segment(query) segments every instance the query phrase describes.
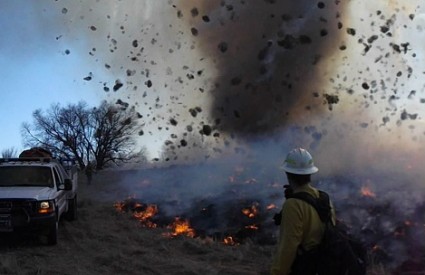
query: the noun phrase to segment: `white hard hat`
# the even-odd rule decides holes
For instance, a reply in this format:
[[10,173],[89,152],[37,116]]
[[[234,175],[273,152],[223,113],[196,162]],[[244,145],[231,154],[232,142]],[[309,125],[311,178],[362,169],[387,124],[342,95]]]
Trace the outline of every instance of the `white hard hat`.
[[283,170],[289,173],[301,175],[307,175],[316,173],[319,169],[314,165],[313,159],[309,152],[302,148],[297,148],[292,150],[288,153],[283,165]]

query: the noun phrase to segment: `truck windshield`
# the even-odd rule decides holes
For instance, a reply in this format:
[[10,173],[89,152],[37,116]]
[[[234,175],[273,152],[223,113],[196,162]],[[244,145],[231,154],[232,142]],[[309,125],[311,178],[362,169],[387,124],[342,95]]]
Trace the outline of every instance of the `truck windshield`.
[[3,186],[40,186],[53,187],[53,179],[50,167],[25,166],[4,166],[0,168],[0,187]]

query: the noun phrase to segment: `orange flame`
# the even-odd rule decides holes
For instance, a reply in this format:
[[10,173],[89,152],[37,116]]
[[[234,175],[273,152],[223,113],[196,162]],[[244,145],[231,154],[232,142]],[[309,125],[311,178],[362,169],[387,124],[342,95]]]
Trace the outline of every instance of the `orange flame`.
[[143,204],[142,204],[138,202],[136,202],[133,207],[135,209],[143,207]]
[[227,245],[233,246],[238,244],[239,243],[235,242],[232,236],[227,236],[229,237],[225,237],[223,240],[223,242],[226,246]]
[[125,210],[128,205],[127,201],[134,199],[135,197],[135,195],[130,195],[126,200],[118,202],[115,202],[113,205],[115,209],[119,212],[126,212],[126,210]]
[[115,209],[119,212],[124,212],[125,203],[123,202],[115,202],[114,205],[113,205]]
[[272,204],[268,205],[266,209],[269,210],[271,210],[276,208],[276,205],[275,204]]
[[365,186],[361,187],[361,191],[360,189],[362,195],[366,197],[376,197],[376,194],[369,188],[370,187]]
[[[157,226],[156,224],[149,220],[158,213],[158,207],[155,205],[147,205],[146,209],[141,211],[137,211],[133,213],[133,217],[140,221],[142,224],[144,226],[152,228],[156,228]],[[142,206],[141,204],[140,207]]]
[[180,235],[184,235],[190,237],[195,237],[195,230],[191,227],[189,222],[187,219],[183,220],[179,217],[175,217],[175,219],[173,223],[166,227],[172,230],[172,232],[164,235],[171,237],[175,237]]
[[258,213],[257,204],[253,204],[251,207],[245,208],[242,209],[242,213],[250,218],[254,218]]
[[142,203],[134,201],[134,197],[131,196],[126,200],[114,203],[114,208],[119,212],[126,212],[130,210],[132,211],[132,216],[140,222],[142,226],[154,228],[158,226],[150,220],[154,216],[158,213],[158,207],[155,205],[145,205]]
[[259,228],[257,225],[253,224],[254,225],[248,225],[244,227],[247,229],[258,230]]

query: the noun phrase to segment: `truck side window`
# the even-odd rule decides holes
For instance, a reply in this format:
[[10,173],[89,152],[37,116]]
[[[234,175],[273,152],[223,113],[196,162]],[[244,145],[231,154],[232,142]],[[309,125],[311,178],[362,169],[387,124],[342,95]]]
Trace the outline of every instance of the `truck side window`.
[[57,187],[63,182],[56,169],[53,169],[54,173],[55,180],[56,184],[56,188]]

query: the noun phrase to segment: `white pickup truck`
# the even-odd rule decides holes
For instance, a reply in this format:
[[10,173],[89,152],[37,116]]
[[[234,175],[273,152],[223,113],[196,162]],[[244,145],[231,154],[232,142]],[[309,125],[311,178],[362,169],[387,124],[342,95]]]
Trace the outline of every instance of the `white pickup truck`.
[[53,158],[45,157],[21,157],[19,158],[0,159],[0,233],[5,232],[33,231],[46,235],[48,244],[55,245],[58,240],[58,229],[59,221],[62,217],[66,217],[69,221],[77,218],[77,199],[78,177],[77,168],[75,164],[69,161],[67,163],[59,161]]

